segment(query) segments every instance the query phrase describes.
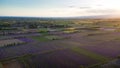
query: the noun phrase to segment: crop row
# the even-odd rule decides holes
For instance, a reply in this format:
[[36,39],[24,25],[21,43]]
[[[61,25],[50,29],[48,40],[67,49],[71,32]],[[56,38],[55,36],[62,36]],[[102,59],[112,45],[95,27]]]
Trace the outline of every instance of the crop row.
[[25,43],[17,39],[10,39],[8,40],[0,40],[0,47],[5,47],[12,46],[20,44],[21,44]]

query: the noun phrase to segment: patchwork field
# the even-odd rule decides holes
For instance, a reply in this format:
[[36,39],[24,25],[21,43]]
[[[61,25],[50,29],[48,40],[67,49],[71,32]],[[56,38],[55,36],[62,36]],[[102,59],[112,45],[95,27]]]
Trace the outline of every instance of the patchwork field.
[[[37,20],[40,22],[34,21],[34,24],[31,22],[30,22],[31,20],[30,21],[26,21],[22,22],[21,27],[22,28],[17,28],[13,30],[13,26],[12,28],[10,27],[4,28],[6,27],[1,28],[0,39],[0,68],[47,68],[97,68],[96,66],[106,63],[113,60],[120,56],[120,30],[119,25],[111,23],[112,22],[108,23],[109,20],[62,20],[53,20],[55,21],[49,20],[41,20],[43,21]],[[11,26],[13,25],[15,26],[20,25],[19,21],[18,23],[11,24]],[[5,23],[4,23],[1,25],[9,25]],[[99,23],[97,22],[101,22],[101,23]],[[106,22],[104,23],[102,23],[102,22]]]
[[[19,40],[27,42],[31,42],[30,43],[19,46],[10,47],[8,48],[4,48],[0,49],[0,60],[3,61],[5,61],[2,59],[10,59],[25,55],[29,54],[33,55],[32,57],[26,60],[25,61],[26,64],[30,65],[30,68],[36,68],[36,66],[41,67],[48,67],[65,68],[74,68],[72,67],[78,68],[84,66],[88,66],[92,65],[106,62],[113,58],[114,58],[119,55],[120,55],[120,51],[119,46],[120,48],[119,37],[119,33],[117,32],[107,34],[105,33],[99,33],[99,34],[95,32],[90,33],[90,32],[85,33],[81,32],[83,33],[74,33],[66,35],[65,34],[57,36],[38,36],[27,38],[19,38]],[[71,37],[67,39],[61,39],[62,35],[64,37]],[[53,40],[54,37],[54,39],[59,38],[59,40]],[[88,36],[87,33],[93,35]],[[43,43],[46,41],[47,41],[47,43]],[[117,40],[114,40],[115,39]],[[54,41],[51,41],[52,40]]]

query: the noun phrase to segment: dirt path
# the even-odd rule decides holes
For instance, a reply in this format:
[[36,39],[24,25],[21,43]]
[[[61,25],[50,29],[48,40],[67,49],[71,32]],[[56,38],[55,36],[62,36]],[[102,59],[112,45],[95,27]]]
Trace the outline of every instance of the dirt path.
[[23,66],[20,62],[16,60],[11,60],[13,61],[4,62],[3,64],[3,68],[23,68]]

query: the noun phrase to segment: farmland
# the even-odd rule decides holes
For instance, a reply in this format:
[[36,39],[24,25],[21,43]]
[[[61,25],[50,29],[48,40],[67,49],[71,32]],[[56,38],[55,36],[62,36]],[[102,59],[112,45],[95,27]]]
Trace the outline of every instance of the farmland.
[[[111,61],[120,55],[120,19],[71,19],[53,19],[25,18],[1,18],[0,21],[0,26],[0,54],[0,66],[3,68],[9,68],[16,67],[16,64],[20,68],[93,68],[96,66],[101,66],[101,64],[104,64]],[[13,19],[14,23],[12,21]],[[8,23],[5,22],[7,21]]]

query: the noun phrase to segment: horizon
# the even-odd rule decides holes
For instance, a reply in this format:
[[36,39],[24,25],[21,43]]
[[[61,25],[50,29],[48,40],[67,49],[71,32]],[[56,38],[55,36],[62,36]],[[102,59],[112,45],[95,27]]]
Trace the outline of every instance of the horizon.
[[99,0],[101,1],[95,0],[67,0],[50,0],[52,1],[44,0],[22,0],[18,1],[14,0],[1,0],[0,3],[0,7],[1,11],[0,12],[0,16],[10,16],[17,17],[15,16],[20,17],[79,17],[96,16],[104,16],[113,18],[116,17],[120,17],[120,12],[119,14],[120,8],[119,9],[120,5],[120,1],[116,0]]
[[56,17],[52,17],[48,16],[44,17],[36,16],[0,16],[0,18],[52,18],[59,19],[57,18],[62,19],[120,19],[120,17],[112,17],[108,15],[99,15],[95,16],[76,16],[68,17],[70,16],[66,17],[58,17],[60,16]]

